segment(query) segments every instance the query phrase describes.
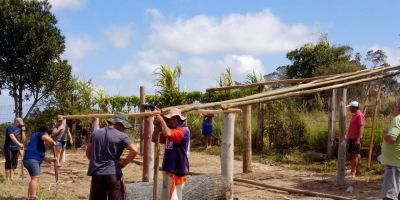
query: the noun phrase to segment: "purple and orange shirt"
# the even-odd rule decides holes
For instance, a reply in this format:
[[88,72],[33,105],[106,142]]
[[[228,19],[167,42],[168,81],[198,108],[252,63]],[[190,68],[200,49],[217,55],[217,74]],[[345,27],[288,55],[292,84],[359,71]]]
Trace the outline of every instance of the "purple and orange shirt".
[[160,143],[165,145],[165,151],[162,166],[162,170],[167,172],[172,173],[178,176],[184,176],[188,174],[189,170],[189,161],[188,157],[190,146],[190,129],[186,126],[182,126],[171,130],[171,137],[164,137],[164,135],[160,133]]

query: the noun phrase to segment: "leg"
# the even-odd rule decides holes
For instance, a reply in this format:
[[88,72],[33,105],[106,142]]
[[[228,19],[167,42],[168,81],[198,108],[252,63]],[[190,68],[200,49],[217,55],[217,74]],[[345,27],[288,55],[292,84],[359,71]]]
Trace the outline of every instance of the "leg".
[[357,160],[356,165],[356,175],[361,175],[361,170],[360,172],[361,164],[361,156],[362,155],[358,154],[355,156],[357,157],[356,162]]
[[382,191],[383,199],[397,199],[397,197],[399,194],[399,186],[398,181],[396,178],[396,167],[389,166],[385,166],[384,179],[383,183],[383,187]]
[[107,193],[105,185],[106,184],[104,179],[103,177],[105,176],[99,176],[95,175],[93,176],[92,176],[90,192],[89,199],[92,200],[107,200]]
[[111,175],[107,177],[110,179],[106,182],[109,182],[108,186],[109,184],[108,199],[110,200],[124,200],[127,198],[126,195],[126,190],[124,182],[121,176]]
[[357,157],[355,153],[352,153],[351,156],[351,176],[354,177],[356,173],[357,161]]
[[31,176],[31,179],[29,183],[28,192],[28,197],[35,197],[36,195],[37,188],[39,177],[40,176]]
[[57,157],[57,165],[59,168],[61,160],[60,159],[61,147],[58,145],[61,143],[57,142],[57,146],[54,147],[54,154],[56,159]]
[[12,181],[15,174],[15,169],[16,169],[18,165],[19,151],[20,150],[15,150],[11,151],[11,167],[10,165],[11,169],[10,178]]
[[178,200],[183,200],[182,194],[183,190],[184,184],[183,184],[176,186],[176,192]]
[[173,191],[170,191],[171,188],[173,184],[173,181],[171,177],[170,178],[164,170],[163,173],[163,181],[161,195],[161,200],[168,200],[172,199],[169,197],[171,196]]

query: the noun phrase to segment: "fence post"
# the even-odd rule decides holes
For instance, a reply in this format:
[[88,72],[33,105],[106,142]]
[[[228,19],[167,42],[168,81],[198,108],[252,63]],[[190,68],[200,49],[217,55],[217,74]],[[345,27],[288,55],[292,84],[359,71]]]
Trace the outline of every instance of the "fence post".
[[232,112],[228,112],[230,113],[224,113],[222,119],[223,117],[223,133],[222,137],[221,154],[221,172],[222,176],[226,178],[228,182],[229,186],[229,192],[227,192],[226,200],[227,199],[232,200],[233,198],[233,176],[234,158],[234,154],[233,150],[234,146],[234,134],[235,116],[236,114]]
[[[141,118],[139,120],[140,127],[139,125],[140,144],[139,149],[140,154],[143,154],[143,149],[144,141],[143,136],[144,138],[144,120],[145,119]],[[140,86],[140,99],[139,108],[140,112],[144,112],[145,96],[145,88],[144,86]]]
[[251,136],[252,132],[251,123],[251,113],[252,109],[251,105],[248,105],[244,107],[243,118],[243,147],[243,173],[247,173],[252,172],[252,149]]
[[328,124],[328,135],[327,152],[328,158],[332,159],[334,150],[335,134],[335,116],[337,101],[336,103],[337,95],[337,89],[333,89],[330,97],[329,98],[329,108],[328,119],[329,117]]
[[154,123],[153,125],[154,117],[152,116],[148,116],[143,119],[144,123],[144,128],[143,141],[144,139],[143,146],[143,172],[142,181],[145,182],[149,182],[149,180],[153,179],[154,165],[154,155],[152,141],[152,134],[154,130]]
[[345,121],[346,116],[346,112],[347,92],[347,88],[341,88],[339,91],[340,96],[339,111],[339,125],[340,131],[339,138],[338,159],[338,160],[337,181],[338,185],[344,185],[345,183],[345,171],[346,151],[346,142],[345,138],[346,132],[346,123],[345,125],[346,119]]

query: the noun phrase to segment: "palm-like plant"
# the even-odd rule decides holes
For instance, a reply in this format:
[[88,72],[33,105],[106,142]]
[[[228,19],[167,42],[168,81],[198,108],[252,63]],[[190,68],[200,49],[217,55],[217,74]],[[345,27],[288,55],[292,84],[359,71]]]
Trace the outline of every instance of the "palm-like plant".
[[225,72],[222,72],[220,76],[218,81],[219,87],[231,86],[235,85],[235,81],[234,83],[232,73],[230,68],[228,67]]
[[177,85],[176,83],[179,78],[181,75],[182,71],[182,67],[181,65],[177,65],[175,68],[171,66],[167,65],[161,65],[161,67],[156,70],[153,74],[157,76],[157,77],[155,85],[160,88],[161,88],[161,91],[159,92],[166,91],[175,90],[177,89]]
[[253,69],[252,73],[247,74],[246,78],[246,82],[244,83],[249,84],[263,82],[264,80],[264,78],[262,74],[260,73],[257,75]]

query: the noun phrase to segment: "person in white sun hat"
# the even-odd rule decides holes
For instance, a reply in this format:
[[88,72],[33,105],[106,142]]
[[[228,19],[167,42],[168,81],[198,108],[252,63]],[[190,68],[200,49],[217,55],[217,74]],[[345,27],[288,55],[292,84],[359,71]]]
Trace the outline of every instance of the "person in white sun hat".
[[348,131],[347,137],[348,151],[351,155],[351,174],[349,174],[353,177],[360,174],[361,157],[360,153],[361,147],[361,140],[363,136],[363,131],[365,123],[365,119],[364,115],[359,109],[359,103],[356,101],[352,101],[345,107],[349,107],[348,108],[352,114]]

